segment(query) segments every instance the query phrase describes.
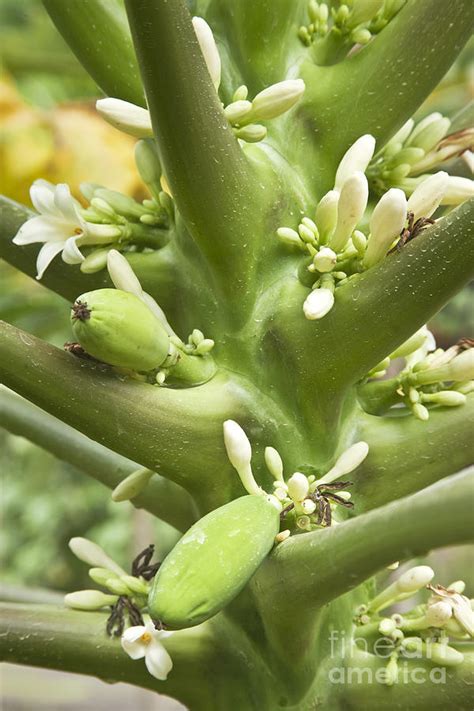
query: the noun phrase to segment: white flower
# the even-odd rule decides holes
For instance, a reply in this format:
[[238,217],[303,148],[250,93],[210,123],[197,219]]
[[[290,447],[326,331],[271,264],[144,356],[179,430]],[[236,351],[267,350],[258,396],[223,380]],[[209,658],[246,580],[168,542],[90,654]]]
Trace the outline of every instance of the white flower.
[[129,102],[115,98],[100,99],[96,103],[96,109],[101,116],[110,124],[123,132],[138,138],[152,137],[153,133],[150,114],[148,110]]
[[324,288],[317,288],[310,292],[303,305],[303,310],[305,317],[309,320],[317,320],[323,318],[332,308],[334,304],[334,294],[330,289]]
[[219,54],[212,31],[207,22],[202,18],[197,16],[192,18],[193,27],[202,53],[212,81],[217,92],[219,87],[221,78],[221,62]]
[[169,636],[173,633],[156,630],[150,619],[147,619],[144,626],[134,626],[126,629],[121,638],[122,649],[128,654],[131,659],[136,660],[145,658],[145,663],[148,670],[151,675],[159,680],[166,680],[172,668],[173,664],[172,659],[160,640]]
[[13,240],[14,244],[21,246],[36,243],[44,243],[38,254],[36,265],[37,271],[37,279],[41,279],[46,269],[57,254],[62,253],[62,260],[68,264],[77,264],[82,262],[84,258],[79,249],[80,244],[106,244],[114,240],[121,232],[117,227],[109,225],[93,225],[85,222],[80,213],[80,205],[71,195],[68,185],[64,184],[54,185],[44,180],[36,180],[30,188],[30,196],[33,204],[39,215],[31,218],[23,224]]
[[364,173],[373,155],[375,148],[375,138],[369,134],[365,134],[355,141],[355,142],[346,152],[340,162],[336,173],[335,182],[335,189],[341,190],[344,184],[354,173],[359,172]]

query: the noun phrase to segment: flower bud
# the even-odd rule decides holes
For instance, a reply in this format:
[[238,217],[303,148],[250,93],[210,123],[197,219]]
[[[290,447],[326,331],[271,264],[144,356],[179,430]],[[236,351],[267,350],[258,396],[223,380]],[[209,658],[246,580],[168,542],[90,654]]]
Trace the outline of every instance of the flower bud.
[[244,100],[246,100],[248,96],[248,89],[246,85],[242,85],[237,88],[232,97],[232,101],[234,102]]
[[396,237],[400,235],[407,218],[407,201],[403,191],[396,188],[392,188],[379,200],[372,214],[370,222],[370,235],[366,252],[363,262],[366,268],[372,267],[384,258],[388,250]]
[[120,596],[123,595],[130,595],[130,590],[127,586],[123,581],[123,580],[115,577],[111,577],[106,581],[105,585],[111,592]]
[[454,648],[446,644],[427,642],[428,643],[423,643],[421,648],[423,656],[426,656],[433,663],[445,666],[457,666],[464,661],[464,655]]
[[330,289],[322,288],[318,288],[311,291],[307,297],[303,305],[304,316],[309,320],[317,320],[323,318],[332,308],[334,304],[334,294]]
[[259,142],[265,138],[267,134],[267,130],[265,126],[258,124],[251,124],[235,130],[235,136],[240,139],[248,143],[254,143]]
[[415,385],[422,385],[445,381],[464,381],[474,379],[474,349],[470,348],[462,352],[446,364],[440,367],[429,368],[412,374],[411,379]]
[[395,584],[397,591],[404,594],[407,593],[413,594],[430,583],[434,576],[434,572],[431,567],[422,565],[423,566],[417,566],[410,569],[404,573],[396,580]]
[[134,576],[130,575],[126,575],[121,577],[122,581],[130,591],[138,595],[148,595],[150,589],[150,585],[142,578],[138,578]]
[[210,76],[216,90],[219,88],[221,76],[221,62],[220,57],[214,37],[211,29],[204,19],[196,16],[192,18],[192,24]]
[[429,126],[437,122],[443,118],[442,114],[438,112],[434,112],[427,116],[416,124],[406,142],[407,146],[411,145],[415,142],[417,137]]
[[322,244],[326,243],[330,238],[335,228],[337,221],[338,203],[340,194],[338,190],[331,190],[322,197],[322,198],[318,203],[315,214],[315,221],[317,225],[320,237],[320,240]]
[[466,397],[463,393],[456,391],[442,391],[435,393],[423,394],[423,402],[431,402],[446,407],[454,407],[462,405],[466,403]]
[[318,480],[318,484],[327,484],[351,472],[361,464],[367,456],[369,451],[369,446],[365,441],[360,441],[350,447],[340,455],[335,464],[322,478]]
[[264,455],[266,465],[268,470],[275,480],[283,482],[283,463],[280,455],[276,449],[272,447],[266,447]]
[[395,620],[391,618],[383,618],[380,622],[378,629],[381,634],[388,637],[394,632],[397,627]]
[[317,507],[316,502],[310,499],[306,499],[302,501],[301,506],[305,514],[310,515],[315,511]]
[[88,573],[90,578],[96,583],[101,586],[106,587],[107,581],[115,577],[118,579],[118,576],[106,568],[100,567],[95,567],[90,569],[89,569]]
[[384,4],[384,0],[356,0],[352,11],[347,22],[348,27],[354,28],[361,24],[368,22],[377,14]]
[[299,472],[295,472],[288,480],[288,491],[289,497],[293,500],[297,502],[301,502],[305,499],[309,492],[309,483],[307,477],[303,474]]
[[96,590],[80,590],[82,591],[73,592],[65,595],[64,600],[64,604],[68,607],[80,610],[89,611],[98,610],[106,606],[114,605],[119,596],[106,594]]
[[124,570],[109,557],[101,547],[86,538],[78,537],[70,538],[69,544],[69,548],[78,559],[94,567],[106,568],[119,576],[126,574]]
[[425,325],[420,329],[390,354],[390,359],[393,359],[406,356],[418,350],[422,346],[423,346],[427,338],[427,334],[428,330],[426,325]]
[[351,33],[351,37],[352,41],[358,44],[363,45],[367,44],[372,38],[372,33],[366,28],[358,28]]
[[372,158],[375,148],[375,138],[369,134],[365,134],[355,141],[355,142],[346,152],[340,162],[336,173],[335,182],[335,189],[342,190],[344,183],[356,173],[364,173]]
[[302,241],[299,234],[295,230],[286,227],[282,227],[277,229],[277,236],[279,237],[280,241],[287,245],[292,246],[302,247]]
[[419,402],[415,402],[412,406],[412,411],[414,416],[421,421],[427,421],[429,418],[429,412],[427,408]]
[[247,100],[239,100],[232,103],[225,107],[224,112],[228,121],[232,124],[238,124],[249,114],[252,109],[252,103]]
[[448,620],[452,617],[452,608],[449,602],[441,601],[432,604],[427,607],[426,614],[425,616],[427,625],[431,627],[441,627],[445,625]]
[[431,122],[415,135],[415,136],[410,142],[411,146],[420,148],[427,152],[431,150],[444,138],[448,131],[451,124],[450,119],[442,117]]
[[447,173],[443,171],[439,172],[427,178],[417,186],[408,201],[407,207],[408,211],[413,213],[414,217],[415,222],[421,217],[429,218],[433,214],[440,204],[447,190],[449,177]]
[[249,494],[260,495],[261,491],[254,478],[251,468],[251,461],[252,451],[250,441],[241,426],[236,422],[232,420],[226,420],[223,425],[224,431],[224,442],[228,458],[230,462],[240,476],[243,486]]
[[116,502],[123,502],[134,498],[140,494],[147,486],[150,480],[153,475],[153,471],[142,467],[128,476],[116,486],[112,493],[112,499]]
[[107,264],[107,258],[109,249],[105,248],[103,249],[95,250],[88,255],[80,265],[80,270],[82,273],[89,274],[95,273],[105,268]]
[[474,180],[456,176],[449,176],[448,179],[447,188],[441,202],[441,205],[457,205],[473,197],[474,197]]
[[123,132],[138,138],[152,137],[153,133],[150,115],[148,110],[123,100],[114,98],[99,99],[96,103],[96,108],[100,115],[109,123]]
[[336,253],[342,251],[350,238],[353,231],[363,216],[367,205],[368,197],[368,184],[367,179],[362,172],[354,172],[344,183],[341,190],[338,205],[338,213],[336,227],[329,244]]
[[141,178],[156,200],[161,190],[161,180],[162,174],[161,167],[155,143],[152,139],[144,139],[137,142],[135,149],[135,162]]
[[332,271],[336,264],[337,259],[337,255],[331,248],[327,247],[322,247],[317,254],[313,257],[313,263],[318,272],[324,273]]
[[305,89],[305,85],[303,79],[294,79],[292,80],[286,80],[270,86],[259,93],[254,99],[252,103],[252,119],[257,120],[266,120],[274,118],[288,111],[301,97]]

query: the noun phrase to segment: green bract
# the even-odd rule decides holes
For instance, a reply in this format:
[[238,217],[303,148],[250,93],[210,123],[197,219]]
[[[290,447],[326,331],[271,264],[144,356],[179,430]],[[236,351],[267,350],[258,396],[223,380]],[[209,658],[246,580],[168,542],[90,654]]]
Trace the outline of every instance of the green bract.
[[279,529],[279,511],[265,496],[248,495],[239,498],[211,512],[191,527],[166,558],[155,579],[149,598],[149,610],[152,617],[163,623],[167,628],[180,629],[195,626],[210,618],[223,608],[237,595],[257,569],[271,549]]
[[167,356],[169,348],[169,337],[161,324],[142,301],[132,294],[114,289],[101,289],[80,295],[72,307],[71,318],[74,335],[88,354],[108,364],[137,371],[148,371],[161,365]]

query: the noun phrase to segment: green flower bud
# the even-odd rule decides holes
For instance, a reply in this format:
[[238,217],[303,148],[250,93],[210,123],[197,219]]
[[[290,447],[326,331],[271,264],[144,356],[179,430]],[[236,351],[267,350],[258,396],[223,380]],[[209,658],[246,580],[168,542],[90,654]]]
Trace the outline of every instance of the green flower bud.
[[251,112],[252,108],[252,103],[247,100],[239,100],[232,103],[225,107],[224,112],[228,121],[232,124],[238,124]]
[[148,595],[150,587],[150,584],[146,582],[143,578],[139,578],[131,575],[126,575],[121,577],[121,581],[125,584],[130,591],[139,595]]
[[145,468],[141,468],[128,476],[116,486],[112,493],[112,499],[116,502],[120,502],[132,499],[139,495],[147,486],[154,472]]
[[87,611],[99,610],[104,607],[114,605],[118,598],[117,595],[109,595],[96,590],[83,590],[67,594],[64,596],[64,602],[66,606],[75,609]]
[[320,237],[320,242],[323,244],[327,243],[335,228],[337,220],[338,204],[340,194],[338,190],[331,190],[322,197],[317,206],[315,214],[315,221],[317,225]]
[[278,116],[289,110],[301,97],[305,89],[305,85],[303,79],[294,79],[292,80],[284,80],[268,87],[259,93],[254,99],[252,103],[252,117],[256,120],[267,120]]
[[101,289],[96,291],[85,293],[76,300],[72,310],[71,319],[75,338],[88,353],[99,360],[112,365],[138,371],[147,371],[158,367],[167,358],[169,347],[169,337],[161,324],[146,305],[136,296],[127,292],[111,289]]
[[466,396],[460,392],[454,391],[442,391],[435,393],[423,394],[422,399],[423,402],[430,402],[447,407],[456,407],[465,404],[466,400]]
[[235,132],[236,137],[246,142],[250,143],[254,143],[258,142],[262,140],[266,137],[267,133],[266,127],[259,124],[251,124],[238,129]]
[[107,256],[109,251],[108,247],[103,249],[95,250],[88,255],[80,264],[80,269],[82,273],[91,274],[100,271],[106,267],[107,263]]
[[113,573],[108,569],[101,567],[96,567],[89,570],[89,577],[97,584],[106,587],[109,580],[114,578],[118,579],[120,578]]
[[247,86],[243,85],[242,85],[237,88],[232,97],[233,102],[239,101],[246,100],[248,96],[248,90]]

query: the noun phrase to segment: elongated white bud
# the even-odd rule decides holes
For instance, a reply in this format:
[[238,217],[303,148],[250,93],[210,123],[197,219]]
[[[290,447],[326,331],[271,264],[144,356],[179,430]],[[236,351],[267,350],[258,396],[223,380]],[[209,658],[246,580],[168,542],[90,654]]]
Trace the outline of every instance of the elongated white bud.
[[153,474],[151,470],[143,468],[132,473],[128,476],[116,486],[112,493],[112,499],[116,502],[120,502],[132,499],[139,495],[147,486]]
[[250,441],[241,426],[236,422],[232,420],[226,420],[223,425],[224,433],[224,441],[228,457],[230,462],[240,476],[243,486],[249,494],[259,495],[263,492],[255,480],[251,468],[251,463],[252,451]]
[[400,233],[405,223],[407,216],[407,201],[403,191],[396,188],[392,188],[379,200],[372,214],[370,222],[370,235],[367,248],[363,262],[366,268],[373,266],[384,258],[394,240]]
[[305,317],[309,320],[317,320],[323,318],[332,308],[334,304],[334,294],[330,289],[322,288],[317,288],[310,292],[303,305],[303,310]]
[[329,483],[351,472],[361,464],[367,456],[369,451],[369,446],[365,441],[360,441],[350,447],[340,455],[335,464],[322,478],[317,481],[318,485],[324,483]]
[[394,359],[400,357],[404,357],[414,352],[424,344],[427,338],[427,334],[428,330],[426,325],[425,325],[415,333],[390,354],[390,359]]
[[463,393],[456,391],[439,391],[441,392],[424,394],[422,398],[422,402],[429,402],[441,405],[447,407],[454,407],[462,405],[466,403],[466,397]]
[[225,115],[229,122],[233,124],[237,124],[241,122],[245,117],[252,109],[252,103],[247,100],[240,100],[232,103],[226,106],[224,110]]
[[384,151],[390,146],[394,144],[403,144],[407,139],[410,135],[412,131],[415,124],[414,119],[409,119],[390,140],[385,146]]
[[302,247],[302,241],[299,234],[291,228],[283,227],[277,229],[277,235],[282,243],[291,246]]
[[341,190],[345,182],[355,173],[360,172],[364,173],[374,153],[375,147],[375,138],[369,134],[365,134],[355,141],[355,142],[346,152],[340,162],[336,173],[335,182],[335,189]]
[[158,195],[161,189],[160,180],[162,176],[161,167],[156,148],[153,141],[144,139],[137,142],[135,149],[135,162],[140,175],[143,181],[150,189],[154,197]]
[[266,465],[268,470],[275,480],[283,482],[283,463],[281,457],[279,453],[275,448],[271,447],[266,447],[264,455]]
[[252,103],[252,120],[267,120],[278,116],[284,113],[294,106],[301,97],[305,89],[305,84],[302,79],[284,80],[283,81],[266,88],[255,97]]
[[104,592],[90,589],[92,590],[83,590],[70,593],[65,595],[64,602],[67,607],[75,609],[89,611],[98,610],[106,606],[114,605],[119,596],[102,593]]
[[363,216],[367,205],[369,191],[367,179],[363,172],[355,172],[345,181],[341,191],[338,206],[338,213],[336,227],[333,235],[328,245],[336,252],[339,252],[343,250],[356,226]]
[[415,221],[422,217],[430,218],[440,204],[447,190],[449,177],[447,173],[443,171],[439,172],[429,177],[419,184],[410,197],[407,206],[408,211],[413,213]]
[[447,133],[452,122],[447,118],[444,117],[431,122],[415,135],[415,136],[410,142],[411,146],[420,148],[427,152],[434,148],[444,137]]
[[411,376],[412,384],[428,384],[445,381],[462,381],[474,379],[474,349],[472,348],[462,352],[445,365],[416,372]]
[[126,572],[108,556],[102,548],[88,539],[81,537],[75,537],[70,539],[69,544],[69,548],[78,559],[94,567],[106,568],[119,576],[126,574]]
[[193,27],[202,53],[212,81],[217,92],[219,87],[221,78],[221,62],[220,57],[214,37],[211,29],[204,19],[196,16],[192,18]]
[[107,266],[110,278],[117,289],[133,294],[139,298],[143,295],[143,290],[139,281],[125,257],[117,250],[109,250],[107,257]]
[[434,576],[434,572],[430,566],[416,566],[403,573],[395,582],[395,586],[398,592],[403,593],[408,593],[413,594],[430,583]]
[[430,125],[438,121],[443,118],[442,114],[438,112],[433,112],[435,113],[430,114],[416,124],[411,133],[409,137],[406,141],[406,145],[410,146],[423,131]]
[[305,499],[309,492],[309,485],[308,478],[303,474],[299,472],[295,472],[288,480],[288,493],[290,497],[293,501],[301,502]]
[[417,657],[420,656],[429,659],[432,664],[439,664],[443,666],[456,666],[460,664],[464,661],[464,655],[453,647],[448,645],[429,641],[423,642],[418,636],[404,639],[401,645],[409,652],[417,653]]
[[315,214],[315,221],[320,235],[320,239],[322,244],[326,243],[330,238],[335,228],[337,222],[338,204],[340,194],[338,190],[331,190],[322,197],[317,206]]
[[449,176],[446,190],[441,201],[441,205],[457,205],[473,197],[474,197],[474,180],[456,176]]
[[109,98],[99,99],[96,103],[96,108],[100,115],[109,123],[123,132],[138,138],[144,138],[153,136],[151,120],[148,110],[120,99]]
[[317,271],[321,273],[326,273],[332,271],[336,264],[337,255],[331,248],[327,247],[322,247],[319,252],[315,255],[313,259],[313,263]]

